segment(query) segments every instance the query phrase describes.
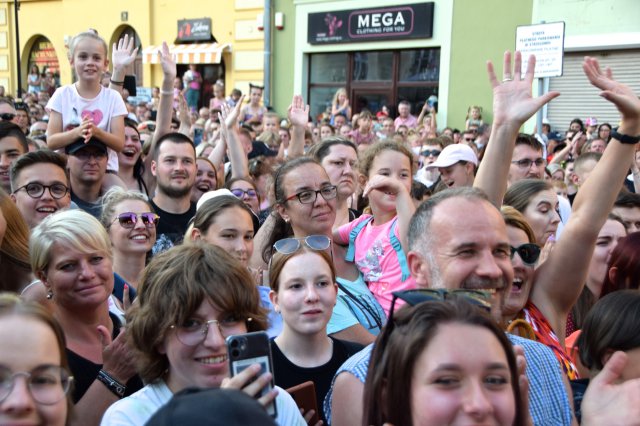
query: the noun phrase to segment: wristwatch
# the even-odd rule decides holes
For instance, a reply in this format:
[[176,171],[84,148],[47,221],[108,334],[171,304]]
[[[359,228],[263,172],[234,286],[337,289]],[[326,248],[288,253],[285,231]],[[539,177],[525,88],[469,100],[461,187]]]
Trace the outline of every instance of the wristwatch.
[[640,142],[640,136],[631,136],[619,133],[615,130],[611,130],[611,136],[612,138],[617,140],[624,144],[635,144],[639,142]]
[[124,397],[126,390],[126,385],[121,384],[120,382],[103,370],[100,370],[98,374],[97,379],[101,382],[114,394],[120,398]]

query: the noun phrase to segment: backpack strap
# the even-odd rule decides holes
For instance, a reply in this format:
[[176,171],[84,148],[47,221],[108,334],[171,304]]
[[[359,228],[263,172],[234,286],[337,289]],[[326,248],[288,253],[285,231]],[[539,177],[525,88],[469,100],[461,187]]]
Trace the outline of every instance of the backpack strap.
[[389,236],[390,242],[397,255],[402,274],[401,279],[402,282],[406,281],[410,277],[410,273],[405,253],[397,236],[396,236],[394,231],[397,229],[397,216],[390,228]]
[[368,218],[363,220],[358,224],[350,231],[349,238],[349,244],[347,252],[345,258],[346,261],[353,262],[355,258],[355,240],[358,235],[361,231],[373,218],[373,216],[368,217]]

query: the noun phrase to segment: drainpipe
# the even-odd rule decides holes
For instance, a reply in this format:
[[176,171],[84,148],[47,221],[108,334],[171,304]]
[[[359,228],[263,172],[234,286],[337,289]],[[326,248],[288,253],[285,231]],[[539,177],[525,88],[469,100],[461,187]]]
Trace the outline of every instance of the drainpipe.
[[272,35],[272,0],[265,0],[263,20],[264,30],[264,85],[263,100],[265,107],[271,106],[271,57]]
[[16,98],[20,99],[22,96],[22,89],[21,66],[20,50],[19,31],[19,20],[18,16],[19,6],[19,0],[14,0],[14,13],[15,27],[16,49],[17,79],[17,83]]

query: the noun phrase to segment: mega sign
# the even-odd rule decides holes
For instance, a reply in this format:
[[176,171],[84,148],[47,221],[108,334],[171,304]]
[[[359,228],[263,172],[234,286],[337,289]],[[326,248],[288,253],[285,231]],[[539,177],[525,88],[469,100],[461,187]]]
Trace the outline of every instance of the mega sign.
[[308,43],[313,44],[320,44],[375,41],[390,39],[432,38],[434,2],[428,2],[373,9],[363,9],[313,13],[308,15]]

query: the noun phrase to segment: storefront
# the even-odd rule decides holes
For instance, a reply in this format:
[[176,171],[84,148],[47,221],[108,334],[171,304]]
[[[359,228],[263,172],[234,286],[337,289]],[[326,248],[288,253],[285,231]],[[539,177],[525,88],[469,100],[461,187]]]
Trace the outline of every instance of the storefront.
[[42,77],[50,73],[59,86],[60,72],[60,63],[54,47],[50,40],[43,36],[39,36],[33,43],[28,56],[27,73],[30,73],[33,66],[37,66],[39,72]]
[[294,84],[308,100],[313,119],[318,119],[325,113],[331,110],[331,104],[337,90],[345,87],[354,113],[367,109],[375,114],[385,106],[395,115],[397,104],[404,99],[412,104],[412,113],[417,114],[429,97],[434,96],[441,98],[447,92],[450,45],[451,19],[453,4],[451,0],[399,4],[391,2],[371,1],[320,2],[308,4],[299,4],[296,8],[296,42],[295,67],[303,72],[294,74]]

